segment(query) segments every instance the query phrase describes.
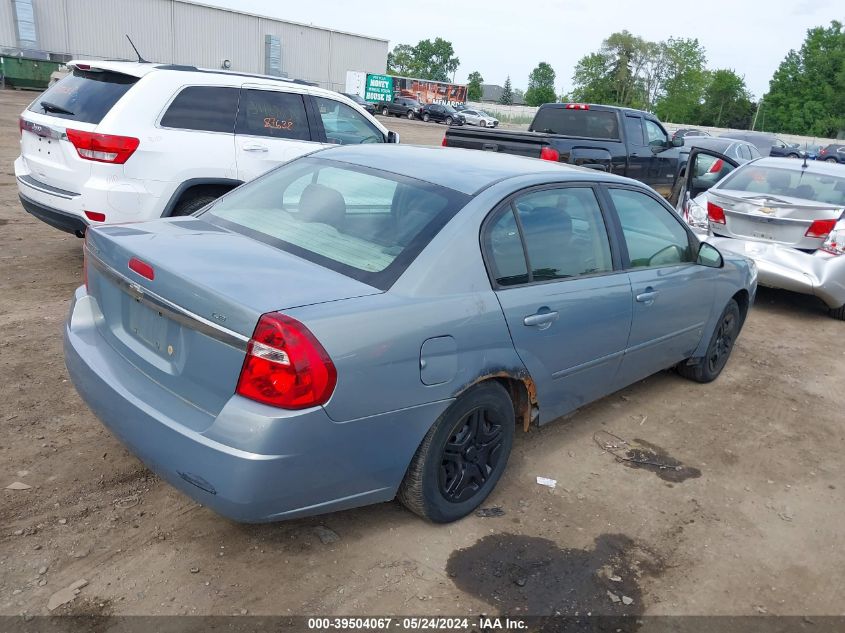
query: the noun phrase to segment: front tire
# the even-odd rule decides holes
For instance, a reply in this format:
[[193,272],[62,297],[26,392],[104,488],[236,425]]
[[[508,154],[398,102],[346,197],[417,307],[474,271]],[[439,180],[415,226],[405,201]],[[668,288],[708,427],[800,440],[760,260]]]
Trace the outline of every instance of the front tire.
[[487,125],[486,121],[482,119],[482,120],[479,121],[479,126],[482,127],[486,128],[487,126]]
[[428,122],[430,120],[430,116],[428,113],[424,113],[422,119],[424,122]]
[[445,119],[445,123],[447,126],[451,126],[453,122],[453,120],[451,116],[449,116]]
[[690,365],[684,362],[675,367],[681,376],[699,383],[709,383],[716,379],[724,368],[729,358],[742,326],[742,318],[739,307],[736,301],[731,298],[720,317],[704,357],[697,364]]
[[839,162],[838,161],[837,158],[833,157],[829,157],[825,159],[826,162],[835,163]]
[[399,501],[407,508],[418,515],[435,523],[448,523],[468,515],[480,505],[493,489],[504,471],[513,442],[515,430],[515,418],[512,400],[503,386],[491,380],[472,388],[460,396],[438,419],[426,435],[413,458],[397,495]]
[[415,117],[414,113],[412,110],[408,110],[407,113],[407,117],[409,120],[413,120]]

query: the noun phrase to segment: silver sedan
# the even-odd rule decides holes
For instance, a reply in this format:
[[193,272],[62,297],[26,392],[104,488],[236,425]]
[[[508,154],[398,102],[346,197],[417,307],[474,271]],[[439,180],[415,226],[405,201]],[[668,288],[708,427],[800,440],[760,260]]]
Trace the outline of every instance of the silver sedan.
[[475,125],[483,127],[497,127],[500,122],[496,118],[482,110],[467,109],[460,112],[465,118],[465,124]]

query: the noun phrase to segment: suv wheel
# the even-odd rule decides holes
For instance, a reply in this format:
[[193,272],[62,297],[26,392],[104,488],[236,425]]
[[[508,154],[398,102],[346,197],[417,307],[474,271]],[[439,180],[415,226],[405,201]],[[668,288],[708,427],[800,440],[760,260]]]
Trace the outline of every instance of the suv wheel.
[[451,116],[447,116],[445,120],[445,122],[447,126],[451,126],[453,122],[453,118]]
[[430,115],[426,112],[425,114],[424,112],[422,119],[424,122],[428,122],[430,119]]
[[408,110],[407,113],[407,117],[409,120],[413,120],[415,117],[413,110]]
[[184,216],[190,215],[217,199],[217,197],[209,194],[196,194],[184,197],[176,206],[171,213],[171,217]]
[[472,388],[459,397],[438,419],[426,435],[412,460],[398,493],[399,501],[413,512],[433,522],[444,523],[460,519],[475,510],[492,491],[504,471],[513,442],[515,430],[515,418],[513,404],[506,390],[499,383],[490,381]]
[[704,383],[711,382],[717,378],[725,366],[731,354],[735,341],[739,334],[742,324],[742,319],[737,301],[731,299],[721,315],[717,324],[704,358],[694,365],[689,365],[684,361],[676,367],[679,374],[684,377],[697,382]]
[[824,160],[827,162],[835,163],[838,162],[837,158],[835,157],[829,157]]

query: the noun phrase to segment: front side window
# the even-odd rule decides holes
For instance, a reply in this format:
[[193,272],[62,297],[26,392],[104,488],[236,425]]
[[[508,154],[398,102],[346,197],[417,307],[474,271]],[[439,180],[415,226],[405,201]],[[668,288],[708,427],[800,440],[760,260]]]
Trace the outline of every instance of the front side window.
[[253,238],[381,289],[387,289],[455,213],[466,204],[470,197],[449,189],[382,171],[357,167],[328,159],[301,158],[274,170],[232,192],[209,207],[202,217],[212,223]]
[[235,133],[240,134],[292,140],[311,140],[311,136],[303,98],[300,94],[270,90],[250,89],[242,89]]
[[651,146],[665,146],[667,143],[667,136],[663,129],[658,124],[653,121],[648,119],[644,119],[647,140],[647,144]]
[[[599,205],[592,189],[588,187],[570,187],[537,191],[523,195],[515,200],[511,210],[493,223],[487,233],[487,250],[494,277],[499,285],[504,286],[530,282],[564,279],[611,271],[613,267],[607,233]],[[523,241],[527,252],[527,263],[522,248]]]
[[631,268],[652,267],[675,265],[694,261],[689,236],[676,215],[657,201],[644,193],[633,190],[610,188],[609,193],[620,222],[628,252]]
[[321,97],[313,97],[320,115],[328,142],[338,144],[355,144],[384,142],[383,134],[361,114],[352,108],[335,100]]
[[172,102],[159,123],[163,127],[207,131],[233,133],[238,106],[239,89],[234,87],[198,86],[191,86],[183,89]]

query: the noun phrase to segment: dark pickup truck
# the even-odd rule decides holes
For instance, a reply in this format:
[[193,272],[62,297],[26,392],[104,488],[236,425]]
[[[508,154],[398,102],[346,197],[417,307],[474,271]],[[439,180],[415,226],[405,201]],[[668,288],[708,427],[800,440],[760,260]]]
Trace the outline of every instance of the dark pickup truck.
[[448,128],[443,142],[444,146],[508,153],[560,162],[604,171],[636,179],[649,185],[665,197],[669,198],[679,167],[679,160],[685,161],[688,151],[682,156],[678,147],[683,146],[683,139],[672,140],[658,119],[648,112],[626,108],[589,104],[555,103],[542,105],[537,112],[527,132],[477,128]]

